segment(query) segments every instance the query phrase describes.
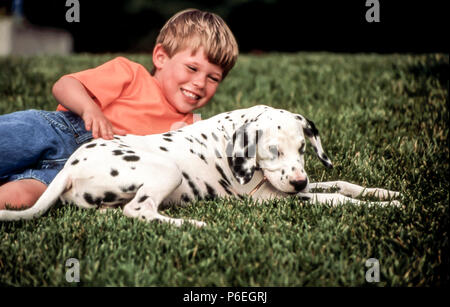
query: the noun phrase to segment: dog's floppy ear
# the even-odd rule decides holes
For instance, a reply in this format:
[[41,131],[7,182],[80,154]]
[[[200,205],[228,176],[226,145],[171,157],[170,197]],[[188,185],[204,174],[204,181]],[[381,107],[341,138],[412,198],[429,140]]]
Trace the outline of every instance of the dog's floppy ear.
[[305,117],[303,117],[300,115],[296,115],[296,117],[302,124],[303,131],[305,136],[309,139],[317,156],[324,165],[328,168],[334,168],[330,160],[322,148],[321,141],[318,130],[313,122]]
[[262,135],[262,130],[258,130],[255,122],[251,122],[240,127],[234,132],[232,137],[229,141],[226,148],[226,153],[229,166],[234,176],[240,184],[247,184],[252,178],[257,166],[256,156],[257,146],[258,142]]

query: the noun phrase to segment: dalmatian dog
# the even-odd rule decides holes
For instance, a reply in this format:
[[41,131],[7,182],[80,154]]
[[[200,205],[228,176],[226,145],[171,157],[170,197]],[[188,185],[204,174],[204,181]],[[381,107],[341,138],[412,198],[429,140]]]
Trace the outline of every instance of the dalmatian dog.
[[[332,164],[322,147],[318,131],[314,123],[303,116],[267,106],[256,106],[220,114],[168,133],[144,136],[129,135],[115,136],[113,140],[94,139],[83,145],[70,157],[65,165],[33,207],[22,211],[0,210],[0,220],[11,220],[30,219],[40,216],[60,198],[63,203],[72,203],[83,208],[107,208],[122,207],[124,215],[148,221],[157,220],[174,224],[178,226],[187,221],[197,226],[204,226],[205,222],[171,218],[160,213],[159,209],[169,205],[187,203],[198,198],[209,199],[224,196],[245,197],[249,195],[257,201],[296,195],[300,201],[338,205],[347,203],[377,205],[400,205],[393,198],[398,197],[400,193],[379,188],[366,188],[343,181],[315,183],[310,183],[305,168],[306,137],[310,142],[317,156],[326,167],[331,168]],[[385,202],[365,202],[353,198],[367,195],[374,196]],[[317,193],[312,189],[331,189],[338,190],[333,193]]]

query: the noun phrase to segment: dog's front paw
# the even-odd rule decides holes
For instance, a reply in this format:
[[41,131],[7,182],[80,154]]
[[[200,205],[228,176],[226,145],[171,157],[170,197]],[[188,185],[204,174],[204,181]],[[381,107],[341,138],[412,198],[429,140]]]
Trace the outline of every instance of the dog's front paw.
[[399,192],[383,189],[377,188],[373,188],[375,189],[368,189],[367,194],[378,198],[378,199],[383,200],[399,198],[401,195],[401,193]]
[[395,200],[390,200],[392,201],[377,202],[373,203],[383,207],[393,207],[402,208],[402,204],[399,201]]
[[195,226],[200,228],[205,226],[208,225],[204,222],[195,220],[188,220],[189,222]]

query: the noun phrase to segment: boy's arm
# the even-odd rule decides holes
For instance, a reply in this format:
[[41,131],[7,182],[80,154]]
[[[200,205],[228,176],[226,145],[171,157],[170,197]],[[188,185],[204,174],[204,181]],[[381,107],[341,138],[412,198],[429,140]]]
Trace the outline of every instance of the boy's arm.
[[52,89],[53,95],[57,101],[67,109],[79,115],[84,120],[85,124],[86,130],[90,131],[92,130],[93,137],[96,138],[101,137],[105,139],[112,139],[114,134],[124,135],[127,132],[113,127],[109,120],[105,117],[100,108],[91,97],[83,84],[74,78],[66,76],[63,76],[55,83]]

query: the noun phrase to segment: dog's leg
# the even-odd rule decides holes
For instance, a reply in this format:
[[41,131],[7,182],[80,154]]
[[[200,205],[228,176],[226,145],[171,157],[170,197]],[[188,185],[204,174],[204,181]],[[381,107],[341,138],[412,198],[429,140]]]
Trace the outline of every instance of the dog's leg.
[[158,212],[158,204],[154,201],[152,197],[146,195],[148,191],[143,190],[140,194],[139,192],[134,199],[124,207],[124,215],[142,220],[149,221],[158,220],[162,222],[167,222],[175,225],[176,226],[181,226],[183,223],[188,222],[198,227],[201,227],[207,225],[203,222],[189,219],[188,220],[177,218],[171,218],[163,215]]
[[308,186],[309,190],[312,189],[337,189],[338,193],[352,197],[363,196],[372,196],[376,197],[381,200],[397,198],[401,194],[398,192],[388,190],[379,188],[366,188],[358,185],[343,181],[332,181],[330,182],[310,183]]
[[333,206],[342,205],[348,203],[357,205],[380,206],[382,207],[387,206],[401,206],[400,202],[396,201],[396,200],[380,202],[367,201],[363,201],[355,199],[336,193],[303,193],[301,192],[296,195],[303,200],[310,201],[314,203],[323,204],[329,204]]
[[[173,172],[169,169],[165,169],[163,174],[154,177],[160,178],[158,183],[149,184],[145,183],[139,188],[134,198],[127,204],[125,206],[122,213],[127,216],[147,221],[157,220],[174,224],[174,225],[179,226],[186,222],[191,223],[199,227],[207,225],[200,221],[171,218],[163,215],[158,212],[158,208],[162,201],[180,185],[182,178],[181,173],[177,170]],[[171,178],[168,180],[164,180],[164,178]]]

